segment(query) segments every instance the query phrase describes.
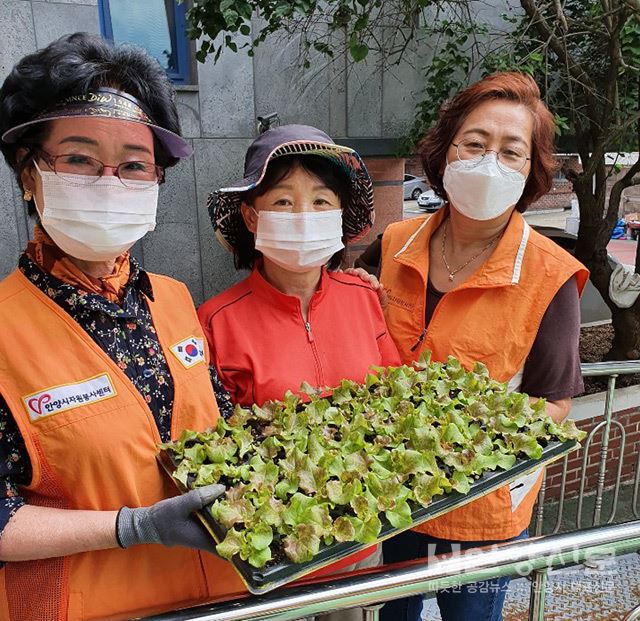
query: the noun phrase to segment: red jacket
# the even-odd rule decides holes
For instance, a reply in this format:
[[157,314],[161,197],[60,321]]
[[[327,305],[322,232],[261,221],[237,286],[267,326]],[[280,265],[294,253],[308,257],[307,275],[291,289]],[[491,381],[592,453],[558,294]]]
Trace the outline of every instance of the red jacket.
[[307,325],[302,316],[300,299],[282,293],[272,287],[255,268],[248,278],[203,304],[198,313],[210,346],[212,359],[224,385],[231,395],[233,402],[248,405],[282,398],[288,389],[296,393],[304,380],[315,386],[336,386],[343,378],[363,382],[370,365],[388,366],[401,364],[398,351],[388,332],[377,295],[369,286],[356,277],[323,270],[319,288],[311,299]]
[[[282,293],[269,284],[256,267],[248,278],[204,303],[197,311],[210,346],[211,358],[226,389],[230,392],[233,402],[248,405],[282,398],[288,389],[296,393],[304,380],[315,386],[336,387],[343,378],[362,382],[371,365],[391,366],[400,364],[399,353],[388,332],[377,294],[357,277],[323,270],[319,287],[311,299],[307,323],[303,318],[299,299]],[[320,575],[338,571],[365,558],[373,552],[375,548],[366,548],[311,575]]]

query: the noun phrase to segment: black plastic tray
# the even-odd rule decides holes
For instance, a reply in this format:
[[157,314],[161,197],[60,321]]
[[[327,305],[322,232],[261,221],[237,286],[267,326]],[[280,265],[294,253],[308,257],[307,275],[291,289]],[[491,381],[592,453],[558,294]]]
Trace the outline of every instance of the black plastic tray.
[[[567,442],[551,442],[544,448],[542,457],[537,460],[519,460],[513,467],[506,471],[486,472],[472,484],[467,495],[455,491],[435,498],[428,507],[418,507],[412,514],[413,524],[405,528],[395,528],[387,522],[383,512],[379,516],[383,526],[377,541],[378,543],[413,527],[452,511],[558,459],[580,446],[577,441],[572,440]],[[283,562],[273,566],[256,569],[236,555],[231,562],[250,592],[254,594],[264,593],[303,577],[375,544],[363,544],[356,542],[335,542],[334,544],[321,548],[319,553],[310,561],[306,563]],[[218,544],[226,535],[226,529],[214,520],[207,506],[198,515]],[[160,463],[170,476],[177,465],[168,451],[162,451],[158,456]],[[172,477],[173,481],[183,493],[188,491],[181,483]]]

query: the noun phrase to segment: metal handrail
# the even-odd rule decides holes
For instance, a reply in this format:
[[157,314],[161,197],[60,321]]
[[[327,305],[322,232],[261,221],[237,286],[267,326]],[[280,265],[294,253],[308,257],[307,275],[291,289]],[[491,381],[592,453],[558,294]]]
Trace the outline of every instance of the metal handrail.
[[[625,429],[619,421],[613,419],[613,409],[617,376],[640,373],[640,360],[633,361],[611,361],[581,364],[582,377],[608,377],[608,381],[603,420],[592,429],[582,447],[584,454],[582,464],[582,473],[576,513],[576,525],[579,530],[582,525],[582,518],[585,493],[585,483],[590,447],[596,435],[602,430],[602,437],[592,525],[600,525],[605,485],[610,435],[612,426],[619,430],[621,440],[617,464],[617,474],[611,510],[606,520],[607,525],[613,522],[617,511],[626,438]],[[547,570],[535,570],[532,575],[529,614],[529,621],[542,621],[544,617],[544,604],[547,579]],[[555,534],[559,532],[563,515],[568,465],[568,455],[563,460],[562,476],[557,518],[551,533]],[[546,481],[543,480],[537,503],[535,535],[542,535],[545,504]],[[635,517],[640,517],[637,506],[640,493],[640,453],[637,460],[632,504]],[[629,619],[640,618],[634,614]]]
[[581,364],[581,372],[584,377],[603,376],[616,375],[635,374],[640,373],[640,360],[632,360],[628,361],[609,361],[593,363],[585,363]]
[[640,619],[640,605],[632,610],[624,617],[623,621],[636,621]]
[[[592,429],[584,446],[583,473],[586,473],[589,446],[599,430],[603,428],[595,505],[592,524],[596,525],[600,523],[607,465],[607,455],[611,430],[612,425],[618,428],[621,437],[616,480],[611,511],[606,521],[611,524],[615,518],[619,496],[624,452],[626,441],[626,432],[620,422],[612,419],[616,381],[619,375],[640,374],[640,360],[631,360],[629,361],[610,361],[581,364],[581,370],[583,377],[609,376],[608,382],[603,420]],[[581,525],[585,478],[583,475],[581,482],[577,515],[577,525],[579,529]],[[640,470],[636,469],[636,488],[640,474]],[[634,498],[634,513],[639,517],[636,507],[636,498]]]
[[[591,525],[600,524],[606,472],[608,464],[606,459],[612,425],[617,428],[621,437],[619,456],[617,463],[617,476],[611,510],[605,523],[612,523],[616,515],[626,438],[625,430],[619,422],[613,419],[614,392],[618,375],[640,374],[640,359],[631,361],[611,361],[581,364],[582,377],[609,377],[603,419],[590,432],[582,447],[584,454],[582,467],[583,475],[587,469],[588,450],[597,434],[602,431],[602,437],[594,513],[591,520]],[[562,467],[559,502],[556,521],[551,531],[552,534],[559,532],[564,509],[566,482],[568,466],[568,456],[565,456]],[[541,535],[545,506],[546,485],[544,480],[537,503],[535,535]],[[578,497],[578,506],[576,514],[576,527],[581,528],[583,521],[583,506],[585,494],[585,480],[583,476]],[[635,517],[640,518],[640,511],[636,508],[640,497],[640,454],[638,455],[633,505]]]
[[579,564],[591,558],[628,553],[640,549],[640,520],[618,525],[611,525],[574,532],[516,541],[432,558],[427,565],[423,559],[346,574],[342,577],[331,577],[278,590],[262,596],[245,597],[231,601],[174,612],[147,618],[147,621],[249,621],[271,620],[286,621],[324,613],[333,610],[372,605],[395,599],[422,594],[501,576],[526,575],[532,571]]

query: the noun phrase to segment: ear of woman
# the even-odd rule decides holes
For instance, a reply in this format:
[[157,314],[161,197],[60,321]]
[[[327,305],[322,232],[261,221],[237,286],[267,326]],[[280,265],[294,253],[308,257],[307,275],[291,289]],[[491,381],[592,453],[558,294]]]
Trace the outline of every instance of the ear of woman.
[[[24,164],[20,173],[20,184],[24,193],[24,201],[31,201],[36,191],[36,176],[33,164],[30,162]],[[18,162],[24,162],[29,156],[29,151],[24,148],[19,148],[16,153],[16,158]]]
[[257,225],[258,217],[257,213],[253,207],[245,202],[242,202],[240,208],[243,219],[247,228],[251,233],[255,234],[257,229]]

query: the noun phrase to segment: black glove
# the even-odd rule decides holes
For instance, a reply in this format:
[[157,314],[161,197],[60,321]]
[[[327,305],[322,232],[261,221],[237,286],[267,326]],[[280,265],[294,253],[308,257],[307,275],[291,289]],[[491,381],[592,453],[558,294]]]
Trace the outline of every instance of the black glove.
[[225,486],[218,484],[213,484],[190,491],[186,494],[160,501],[148,507],[135,508],[123,507],[119,511],[116,522],[116,536],[119,544],[123,549],[133,545],[157,543],[168,547],[180,546],[207,551],[215,554],[215,541],[193,512],[201,509],[225,492]]

